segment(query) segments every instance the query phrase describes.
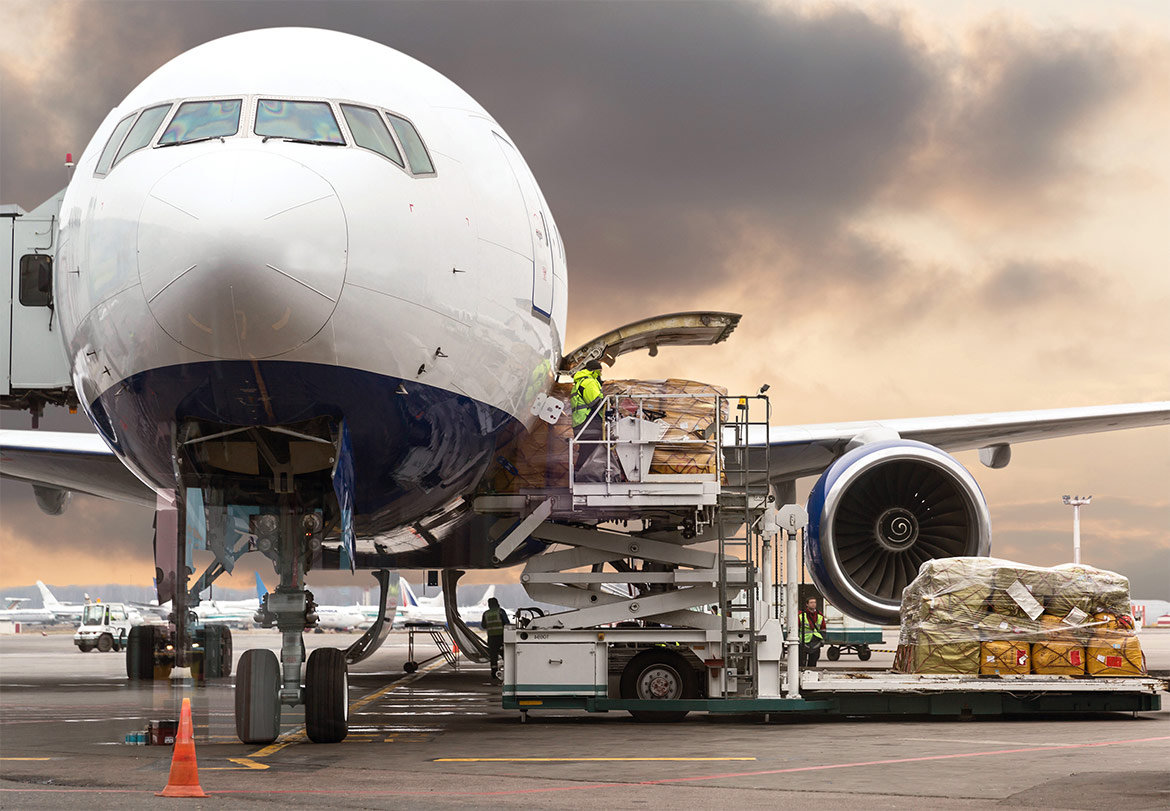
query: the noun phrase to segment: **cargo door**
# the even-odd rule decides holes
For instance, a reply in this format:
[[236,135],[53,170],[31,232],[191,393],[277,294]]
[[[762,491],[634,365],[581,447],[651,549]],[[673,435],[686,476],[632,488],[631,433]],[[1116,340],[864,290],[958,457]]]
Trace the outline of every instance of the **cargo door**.
[[498,133],[493,133],[510,167],[522,194],[527,214],[532,245],[533,270],[532,283],[532,305],[535,310],[551,318],[553,301],[554,252],[552,246],[552,239],[539,193],[531,173],[516,149]]
[[645,348],[653,357],[660,346],[711,345],[725,341],[740,321],[740,314],[717,312],[687,312],[662,315],[640,320],[610,331],[565,354],[562,360],[561,371],[570,374],[580,370],[589,360],[600,360],[612,365],[617,356]]

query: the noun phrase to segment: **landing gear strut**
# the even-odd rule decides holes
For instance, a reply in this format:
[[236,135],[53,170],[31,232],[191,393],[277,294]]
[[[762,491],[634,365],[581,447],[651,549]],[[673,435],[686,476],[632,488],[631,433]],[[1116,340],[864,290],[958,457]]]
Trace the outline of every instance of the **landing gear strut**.
[[306,660],[303,635],[306,628],[316,627],[318,618],[312,594],[305,587],[304,576],[313,553],[319,547],[322,518],[315,512],[299,512],[287,498],[278,512],[256,515],[254,522],[258,548],[273,560],[280,577],[280,585],[265,597],[255,618],[265,628],[276,626],[283,635],[279,663],[269,650],[249,650],[243,655],[236,684],[236,725],[238,738],[247,743],[269,743],[279,735],[281,706],[305,704],[307,735],[316,743],[335,743],[345,739],[348,729],[348,674],[344,651],[332,648],[318,649],[309,658],[302,688],[302,667]]

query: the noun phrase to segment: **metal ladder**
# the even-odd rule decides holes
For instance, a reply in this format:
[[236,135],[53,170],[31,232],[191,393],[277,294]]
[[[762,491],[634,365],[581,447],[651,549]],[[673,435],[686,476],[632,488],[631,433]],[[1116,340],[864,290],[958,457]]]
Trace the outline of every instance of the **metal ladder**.
[[[725,697],[753,697],[758,695],[757,616],[757,560],[758,522],[769,501],[769,478],[768,432],[770,409],[768,397],[761,396],[725,398],[718,412],[722,415],[725,403],[729,412],[727,423],[720,425],[724,474],[726,479],[720,494],[718,514],[721,638],[724,665],[721,686]],[[750,631],[746,634],[728,623],[733,614],[745,620]],[[729,683],[732,672],[735,680],[734,688]],[[749,435],[755,446],[749,449]]]

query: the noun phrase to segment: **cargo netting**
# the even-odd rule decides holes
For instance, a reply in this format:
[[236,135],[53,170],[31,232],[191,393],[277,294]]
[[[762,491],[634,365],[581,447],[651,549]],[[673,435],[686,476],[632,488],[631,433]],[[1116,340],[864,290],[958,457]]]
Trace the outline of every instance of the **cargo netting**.
[[1147,672],[1131,615],[1128,578],[1113,572],[1079,564],[1042,568],[993,558],[955,557],[924,562],[915,580],[903,590],[900,639],[894,667],[897,672],[996,676],[1016,674],[1079,676],[1141,676]]
[[[642,417],[666,425],[666,433],[656,445],[649,473],[656,474],[715,474],[718,470],[717,458],[718,446],[714,432],[718,403],[723,402],[722,420],[727,418],[726,389],[683,379],[660,380],[622,380],[602,381],[603,394],[616,403],[616,417],[638,416],[640,406]],[[528,489],[565,488],[569,483],[569,440],[572,435],[570,400],[572,383],[557,383],[549,394],[549,398],[560,399],[565,407],[564,413],[555,425],[538,420],[529,431],[521,431],[498,450],[496,466],[488,481],[488,492],[507,493]],[[605,467],[604,454],[598,453],[590,460],[591,466]],[[614,470],[621,471],[615,457],[610,461]]]

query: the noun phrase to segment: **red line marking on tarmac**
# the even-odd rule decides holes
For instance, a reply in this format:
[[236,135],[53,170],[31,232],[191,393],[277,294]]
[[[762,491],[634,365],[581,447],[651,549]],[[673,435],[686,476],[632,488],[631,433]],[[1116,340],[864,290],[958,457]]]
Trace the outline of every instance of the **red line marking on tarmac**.
[[[208,791],[209,794],[259,794],[270,795],[295,794],[341,796],[424,796],[483,797],[656,785],[675,783],[872,766],[1034,752],[1053,751],[1166,741],[1170,739],[1170,735],[1146,738],[1018,748],[847,763],[818,765],[722,774],[629,782],[617,782],[479,792],[391,791],[336,789],[269,790],[261,789],[229,789]],[[72,788],[0,788],[0,792],[46,792],[55,793],[88,792],[139,794],[153,793],[147,790]]]

